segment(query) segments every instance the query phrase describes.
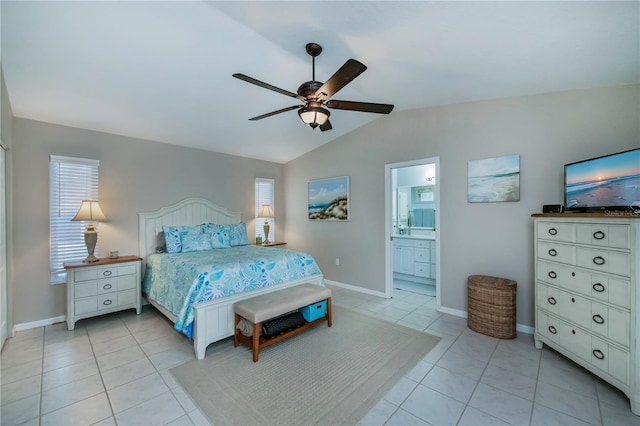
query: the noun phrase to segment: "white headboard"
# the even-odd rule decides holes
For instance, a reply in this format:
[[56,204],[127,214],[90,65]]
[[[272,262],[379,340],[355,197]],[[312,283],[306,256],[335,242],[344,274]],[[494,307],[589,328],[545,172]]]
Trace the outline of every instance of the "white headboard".
[[239,212],[233,212],[214,204],[208,200],[194,197],[185,199],[175,204],[161,208],[156,211],[139,213],[139,256],[145,261],[147,255],[155,253],[157,248],[161,243],[158,238],[162,231],[162,225],[173,226],[180,226],[197,225],[210,222],[223,225],[241,222],[241,216]]

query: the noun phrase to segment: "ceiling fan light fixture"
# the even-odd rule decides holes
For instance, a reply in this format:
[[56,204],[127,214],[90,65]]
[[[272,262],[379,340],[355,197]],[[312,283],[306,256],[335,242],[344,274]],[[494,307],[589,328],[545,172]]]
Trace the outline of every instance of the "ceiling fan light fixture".
[[308,106],[302,108],[297,111],[302,121],[307,124],[314,129],[318,126],[320,126],[326,123],[331,113],[326,109],[321,107],[313,106]]

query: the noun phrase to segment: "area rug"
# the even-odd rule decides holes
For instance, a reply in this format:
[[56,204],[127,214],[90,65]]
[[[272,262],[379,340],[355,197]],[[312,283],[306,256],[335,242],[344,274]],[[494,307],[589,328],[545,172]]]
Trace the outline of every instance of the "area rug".
[[441,340],[434,336],[358,313],[351,310],[333,306],[333,326],[329,328],[323,323],[305,332],[260,351],[259,362],[253,363],[250,349],[242,345],[235,349],[231,338],[219,343],[228,343],[209,352],[203,360],[195,361],[173,368],[171,372],[204,414],[216,425],[354,425],[421,359]]

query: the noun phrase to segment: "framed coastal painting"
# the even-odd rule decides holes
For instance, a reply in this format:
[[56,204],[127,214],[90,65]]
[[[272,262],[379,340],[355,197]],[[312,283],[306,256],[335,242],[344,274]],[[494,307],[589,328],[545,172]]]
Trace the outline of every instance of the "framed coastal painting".
[[519,184],[520,173],[519,169],[520,161],[519,155],[506,156],[487,159],[468,161],[468,202],[476,203],[520,201],[520,191]]
[[308,182],[308,216],[309,220],[339,221],[346,221],[350,220],[349,209],[349,202],[350,198],[349,187],[349,176],[342,176],[330,178],[314,180]]

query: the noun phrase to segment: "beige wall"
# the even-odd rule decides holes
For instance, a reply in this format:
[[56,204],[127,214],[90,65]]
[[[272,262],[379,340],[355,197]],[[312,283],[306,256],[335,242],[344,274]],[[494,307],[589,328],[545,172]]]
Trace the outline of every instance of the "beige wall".
[[283,165],[194,149],[33,121],[24,119],[13,118],[13,214],[13,290],[14,324],[21,324],[65,315],[66,285],[49,285],[48,194],[49,154],[100,159],[100,182],[99,193],[101,206],[109,221],[99,224],[100,257],[112,250],[118,250],[122,254],[138,254],[138,212],[153,210],[191,196],[202,196],[233,211],[240,211],[247,224],[249,237],[254,233],[254,178],[258,177],[275,178],[276,204],[276,234],[283,239],[284,205]]
[[[441,203],[439,207],[441,239],[441,305],[466,312],[466,278],[472,274],[497,275],[518,281],[517,304],[517,322],[533,326],[533,242],[531,213],[541,212],[542,204],[562,203],[563,164],[633,148],[640,147],[639,110],[639,85],[631,85],[462,104],[408,111],[397,111],[286,164],[286,233],[290,247],[307,251],[315,257],[327,279],[379,292],[384,292],[385,259],[384,254],[384,164],[440,156]],[[467,203],[467,161],[511,154],[520,154],[520,201],[505,203]],[[308,180],[349,174],[351,186],[350,223],[309,222],[306,217],[307,185]],[[337,113],[332,125],[340,126]],[[335,265],[335,257],[340,258],[340,266]]]

